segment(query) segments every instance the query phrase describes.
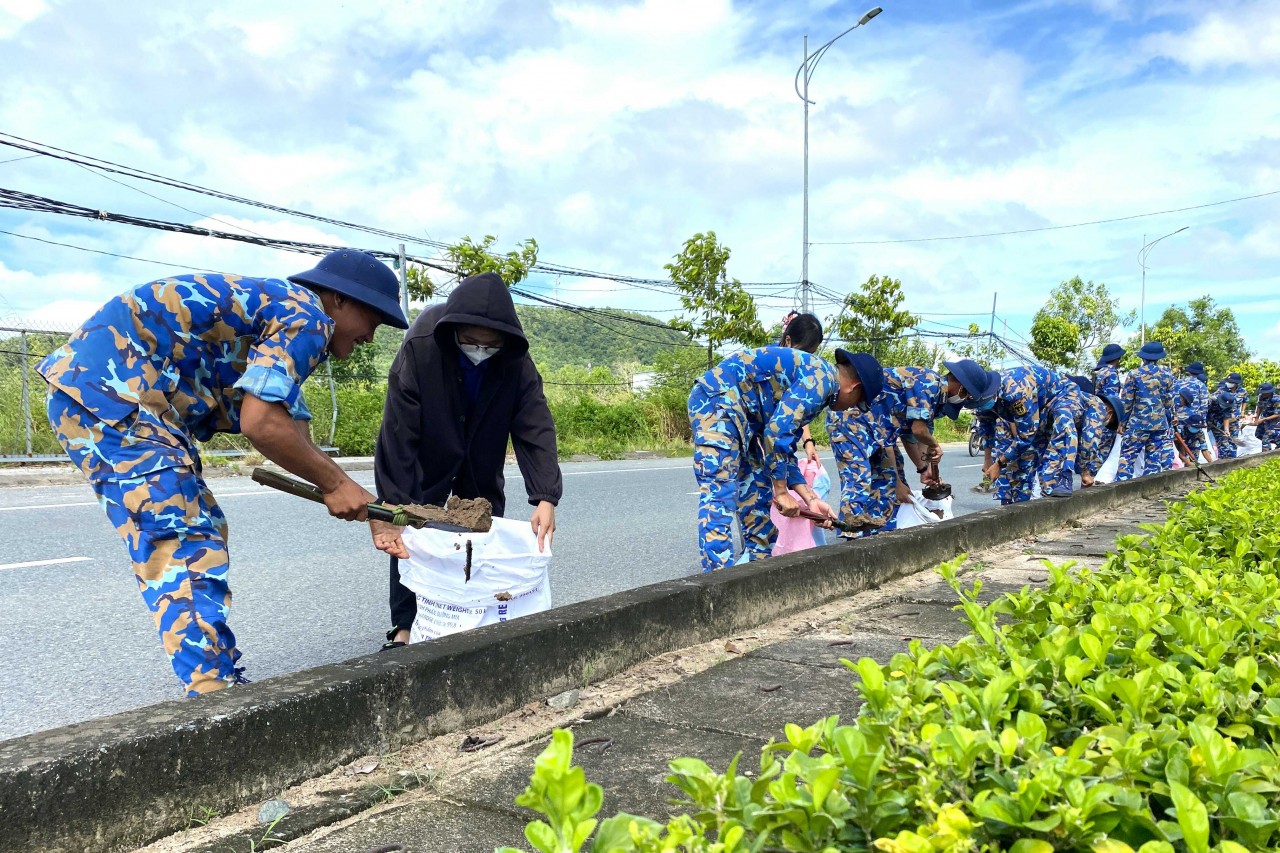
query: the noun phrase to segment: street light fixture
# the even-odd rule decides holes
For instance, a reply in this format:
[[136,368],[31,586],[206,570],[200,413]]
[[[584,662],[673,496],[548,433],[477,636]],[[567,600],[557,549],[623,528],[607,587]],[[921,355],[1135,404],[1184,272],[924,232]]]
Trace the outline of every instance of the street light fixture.
[[[802,310],[806,312],[810,311],[809,298],[810,283],[808,277],[809,242],[808,237],[809,215],[809,108],[814,102],[808,98],[808,89],[809,83],[818,64],[825,53],[835,42],[855,29],[866,24],[882,12],[882,8],[878,6],[866,12],[853,26],[831,39],[813,52],[809,53],[807,45],[807,33],[804,37],[803,50],[804,58],[795,75],[795,89],[797,96],[804,102],[804,167],[803,190],[802,280],[801,284],[802,302]],[[803,75],[803,88],[800,84]]]
[[[1141,321],[1140,343],[1145,344],[1145,278],[1147,268],[1146,261],[1154,246],[1166,238],[1182,232],[1188,230],[1189,226],[1185,226],[1157,239],[1144,244],[1138,255],[1138,259],[1142,272],[1142,281],[1140,305]],[[1145,233],[1143,237],[1145,242]]]

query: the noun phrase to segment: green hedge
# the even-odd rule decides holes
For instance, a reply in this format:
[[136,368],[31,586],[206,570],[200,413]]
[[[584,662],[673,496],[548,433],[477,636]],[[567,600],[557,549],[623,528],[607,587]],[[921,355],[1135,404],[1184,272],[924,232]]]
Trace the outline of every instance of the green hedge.
[[[1003,597],[987,607],[955,580],[959,559],[939,571],[958,591],[973,634],[954,645],[926,649],[918,640],[883,666],[866,657],[853,665],[864,704],[852,726],[831,717],[807,728],[788,724],[783,740],[764,749],[756,776],[739,775],[736,761],[722,774],[688,757],[671,762],[671,781],[687,795],[688,813],[665,824],[623,814],[600,823],[591,851],[888,851],[892,853],[1093,851],[1097,853],[1232,853],[1276,849],[1280,833],[1280,654],[1278,557],[1280,553],[1280,462],[1223,477],[1220,486],[1188,496],[1149,537],[1123,537],[1100,570],[1050,564],[1050,586]],[[571,763],[572,735],[557,731],[520,802],[548,818],[529,824],[526,837],[543,853],[578,851],[593,833],[602,795]]]

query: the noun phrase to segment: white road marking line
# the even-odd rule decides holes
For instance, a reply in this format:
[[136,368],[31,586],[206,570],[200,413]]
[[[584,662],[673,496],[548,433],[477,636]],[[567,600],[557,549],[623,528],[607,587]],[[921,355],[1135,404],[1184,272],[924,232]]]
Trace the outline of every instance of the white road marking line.
[[[85,501],[83,502],[69,502],[54,504],[31,505],[0,507],[0,512],[10,511],[55,509],[94,506],[98,506],[98,501]],[[216,499],[232,497],[267,495],[275,494],[274,490],[263,489],[258,491],[234,492],[214,495]]]
[[976,464],[963,465],[955,466],[955,468],[960,469],[969,468],[982,467],[982,463],[974,463]]
[[692,466],[692,460],[685,465],[671,466],[660,466],[636,468],[613,469],[589,471],[566,472],[562,474],[566,477],[580,475],[619,473],[676,470],[691,470]]
[[86,557],[70,557],[65,558],[24,562],[5,564],[0,564],[0,570],[43,566],[70,563],[90,561],[94,558]]

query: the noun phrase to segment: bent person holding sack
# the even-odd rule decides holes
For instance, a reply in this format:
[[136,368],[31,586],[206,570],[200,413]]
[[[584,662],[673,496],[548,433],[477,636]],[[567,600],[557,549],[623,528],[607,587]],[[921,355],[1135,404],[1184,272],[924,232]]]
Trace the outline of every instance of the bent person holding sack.
[[301,393],[302,382],[329,356],[344,360],[358,344],[370,342],[379,323],[405,328],[395,273],[370,254],[345,248],[325,256],[315,268],[283,280],[222,275],[182,275],[143,284],[109,301],[37,368],[49,384],[48,415],[56,437],[86,477],[129,552],[140,593],[152,613],[167,656],[188,697],[245,682],[234,635],[226,622],[231,602],[226,520],[204,481],[197,443],[220,433],[243,433],[263,456],[320,488],[331,516],[362,521],[374,496],[356,483],[310,440],[306,424],[311,417]]

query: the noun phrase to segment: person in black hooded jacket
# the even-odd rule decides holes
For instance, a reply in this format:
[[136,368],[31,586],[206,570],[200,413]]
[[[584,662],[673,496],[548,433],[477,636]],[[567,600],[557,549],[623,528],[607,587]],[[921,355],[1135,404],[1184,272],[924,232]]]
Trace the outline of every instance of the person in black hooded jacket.
[[[541,549],[551,541],[555,528],[555,508],[563,492],[554,423],[509,291],[497,274],[486,273],[464,279],[443,303],[421,313],[413,323],[392,365],[375,459],[375,486],[379,499],[390,504],[443,504],[450,495],[488,499],[496,517],[505,514],[504,469],[508,440],[512,443],[533,512],[530,521]],[[398,526],[371,521],[375,546],[390,555],[390,607],[393,626],[384,649],[405,645],[416,613],[415,595],[400,583],[398,560],[408,558]]]

